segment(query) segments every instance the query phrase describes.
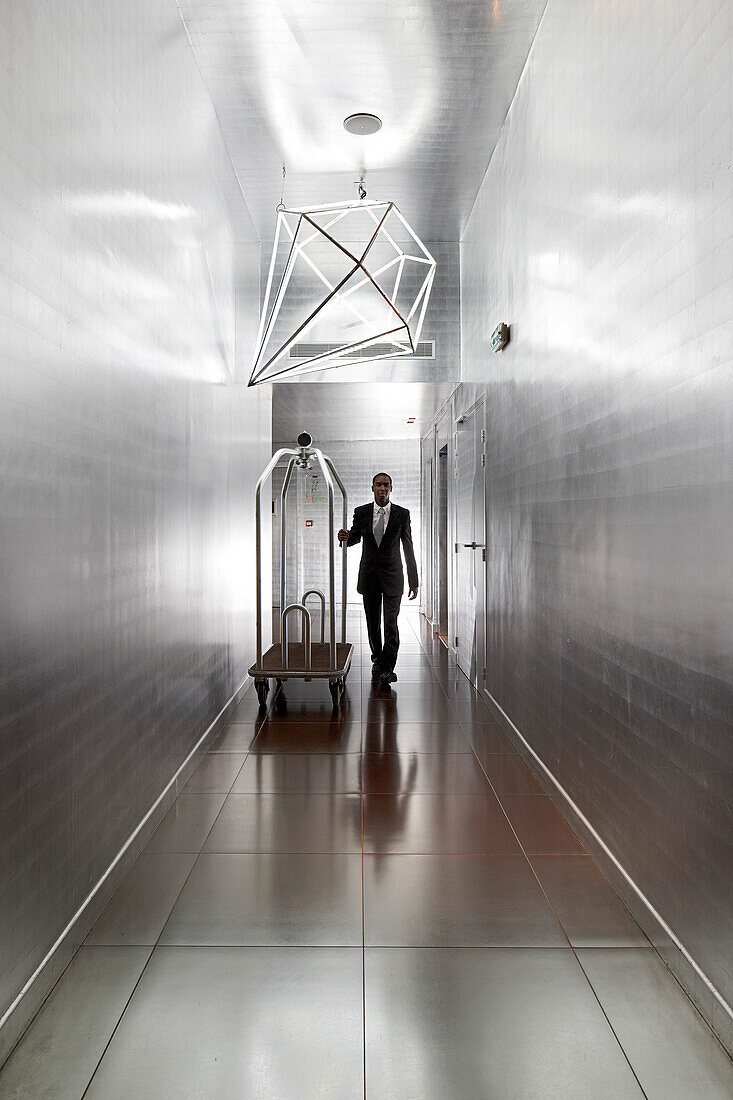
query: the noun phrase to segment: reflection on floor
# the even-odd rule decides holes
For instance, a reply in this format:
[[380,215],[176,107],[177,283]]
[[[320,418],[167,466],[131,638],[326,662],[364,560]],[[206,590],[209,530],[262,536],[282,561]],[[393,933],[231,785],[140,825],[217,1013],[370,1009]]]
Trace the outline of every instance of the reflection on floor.
[[263,716],[249,692],[130,873],[0,1076],[0,1097],[195,1098],[462,1098],[730,1097],[733,1093],[732,1066],[552,804],[449,657],[418,618],[403,612],[398,683],[387,693],[372,684],[360,615],[350,618],[350,637],[360,638],[342,712],[334,715],[326,683],[288,683]]

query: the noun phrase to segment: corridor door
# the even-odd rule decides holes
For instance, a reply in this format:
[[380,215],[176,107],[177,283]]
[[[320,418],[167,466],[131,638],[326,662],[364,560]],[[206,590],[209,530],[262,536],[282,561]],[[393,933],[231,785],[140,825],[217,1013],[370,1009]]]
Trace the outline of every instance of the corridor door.
[[420,588],[421,609],[430,623],[435,619],[434,582],[434,553],[433,546],[434,524],[434,499],[433,466],[434,436],[432,432],[421,444],[421,524],[423,553],[421,565]]
[[486,659],[486,610],[485,603],[486,595],[484,425],[484,406],[481,400],[456,424],[455,443],[455,473],[457,586],[456,596],[457,624],[457,659],[460,668],[479,691],[483,691]]

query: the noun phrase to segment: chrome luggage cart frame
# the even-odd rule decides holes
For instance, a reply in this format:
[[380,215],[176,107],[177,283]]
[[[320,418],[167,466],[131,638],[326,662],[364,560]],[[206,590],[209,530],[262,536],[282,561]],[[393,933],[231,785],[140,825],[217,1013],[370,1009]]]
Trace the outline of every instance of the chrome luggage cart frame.
[[[334,707],[340,703],[353,656],[353,646],[346,641],[347,559],[345,543],[341,548],[342,564],[340,643],[336,640],[334,482],[342,496],[342,527],[346,528],[348,520],[348,506],[346,490],[329,457],[312,444],[312,438],[307,432],[298,436],[298,448],[281,448],[275,453],[258,480],[255,495],[256,560],[256,661],[248,670],[254,679],[260,706],[265,707],[272,677],[279,683],[291,677],[305,680],[328,679]],[[326,596],[317,589],[306,590],[300,601],[285,606],[287,570],[287,496],[294,469],[310,470],[314,462],[318,464],[328,490],[329,590],[328,608],[329,637],[326,641]],[[289,459],[280,495],[280,640],[263,653],[262,606],[262,542],[261,489],[284,456]],[[305,603],[310,596],[317,596],[321,605],[321,642],[313,642],[311,615]],[[301,642],[288,643],[288,620],[294,612],[301,617]]]

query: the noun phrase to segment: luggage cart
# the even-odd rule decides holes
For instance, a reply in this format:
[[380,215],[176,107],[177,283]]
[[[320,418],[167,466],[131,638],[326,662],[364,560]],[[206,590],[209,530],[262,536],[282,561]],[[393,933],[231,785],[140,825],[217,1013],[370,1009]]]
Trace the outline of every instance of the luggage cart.
[[[291,677],[304,680],[328,679],[334,707],[338,707],[344,692],[346,679],[352,663],[353,645],[346,642],[347,559],[346,545],[341,546],[342,563],[341,616],[340,643],[336,639],[334,494],[334,481],[342,497],[343,528],[347,528],[348,510],[346,490],[329,457],[312,445],[312,438],[307,432],[298,436],[298,448],[281,448],[273,456],[258,480],[255,496],[256,556],[256,661],[249,669],[249,675],[253,676],[260,706],[265,707],[272,677],[279,684]],[[287,496],[294,469],[309,470],[315,465],[319,467],[328,490],[329,586],[328,612],[330,636],[326,642],[326,597],[319,589],[308,589],[299,601],[285,606],[287,567]],[[289,459],[280,495],[280,641],[263,653],[262,638],[262,564],[261,489],[280,461],[286,455]],[[310,596],[318,597],[321,607],[321,623],[320,642],[312,642],[311,614],[305,603]],[[300,615],[301,623],[301,641],[288,643],[288,622],[292,614]]]

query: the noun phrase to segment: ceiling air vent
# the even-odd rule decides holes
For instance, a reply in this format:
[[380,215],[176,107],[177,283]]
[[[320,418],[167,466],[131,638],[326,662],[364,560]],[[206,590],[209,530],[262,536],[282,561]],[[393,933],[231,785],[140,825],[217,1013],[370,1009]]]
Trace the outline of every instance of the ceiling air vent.
[[[377,357],[394,358],[403,358],[402,356],[390,356],[391,345],[385,344],[373,344],[367,347],[354,348],[338,357],[343,361],[352,360],[369,360]],[[335,352],[339,346],[338,344],[314,343],[301,343],[292,344],[289,354],[290,358],[309,359]],[[435,359],[435,341],[418,341],[415,354],[404,358],[416,359]]]

